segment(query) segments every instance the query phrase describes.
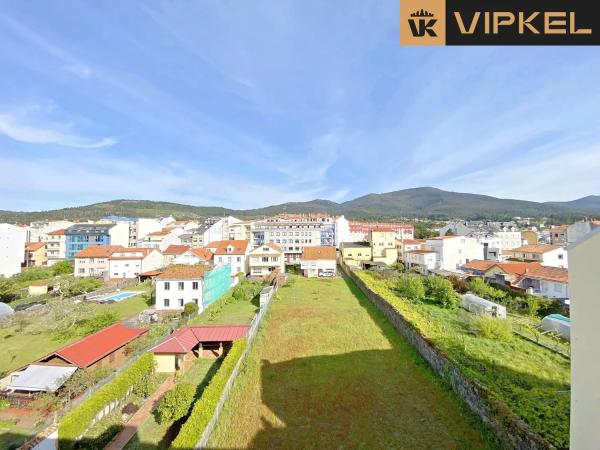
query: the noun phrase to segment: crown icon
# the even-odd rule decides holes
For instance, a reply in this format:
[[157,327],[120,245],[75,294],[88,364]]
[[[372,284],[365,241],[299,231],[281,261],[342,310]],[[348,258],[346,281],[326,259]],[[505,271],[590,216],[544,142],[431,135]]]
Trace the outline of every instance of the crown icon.
[[431,13],[423,9],[419,10],[421,11],[417,11],[411,14],[411,17],[434,17],[434,14]]

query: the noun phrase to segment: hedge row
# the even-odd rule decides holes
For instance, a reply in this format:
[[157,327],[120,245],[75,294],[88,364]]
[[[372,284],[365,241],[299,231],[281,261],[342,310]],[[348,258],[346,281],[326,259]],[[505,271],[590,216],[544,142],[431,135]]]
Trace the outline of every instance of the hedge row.
[[99,412],[113,401],[118,401],[124,398],[129,390],[146,377],[145,376],[153,371],[155,363],[153,354],[147,353],[141,357],[110,382],[98,390],[87,400],[64,416],[59,423],[58,435],[59,447],[61,450],[74,448],[77,438],[84,433]]
[[235,341],[217,372],[213,377],[201,396],[194,405],[188,418],[181,428],[177,437],[171,444],[171,449],[186,449],[195,448],[203,433],[215,410],[225,386],[245,348],[246,344],[246,339]]

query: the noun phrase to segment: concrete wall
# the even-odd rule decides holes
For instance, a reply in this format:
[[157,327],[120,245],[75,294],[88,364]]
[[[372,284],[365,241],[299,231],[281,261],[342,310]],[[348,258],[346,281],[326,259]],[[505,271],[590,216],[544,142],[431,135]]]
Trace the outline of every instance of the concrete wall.
[[600,283],[598,259],[600,252],[600,231],[594,231],[569,249],[570,264],[569,277],[571,296],[571,369],[572,373],[571,388],[571,448],[577,450],[599,449],[600,443],[600,330],[597,323],[600,316]]
[[522,450],[534,450],[554,448],[540,436],[532,431],[520,418],[513,413],[503,404],[495,400],[486,387],[467,378],[460,370],[457,365],[443,355],[408,322],[404,319],[405,318],[380,296],[372,291],[351,271],[342,266],[343,271],[351,278],[369,299],[387,318],[390,322],[418,352],[423,357],[436,373],[446,381],[457,395],[464,400],[468,407],[487,424],[506,448]]
[[26,240],[27,231],[23,228],[7,224],[0,224],[0,275],[8,277],[21,272],[21,265],[24,261],[24,248]]

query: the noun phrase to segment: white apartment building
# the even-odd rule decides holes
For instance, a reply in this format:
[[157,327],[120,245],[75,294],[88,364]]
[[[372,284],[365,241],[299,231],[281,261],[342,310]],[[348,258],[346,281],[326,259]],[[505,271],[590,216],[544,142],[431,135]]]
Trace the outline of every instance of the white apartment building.
[[253,222],[249,221],[240,221],[229,224],[229,228],[228,239],[235,240],[252,240],[252,228]]
[[470,261],[477,259],[482,260],[484,255],[483,246],[476,239],[463,236],[441,236],[441,237],[425,239],[425,250],[435,251],[437,255],[436,268],[452,272],[460,272],[462,266]]
[[[336,224],[339,219],[323,214],[282,214],[263,221],[255,222],[252,228],[252,247],[256,248],[270,242],[278,245],[283,249],[285,262],[289,264],[297,264],[300,260],[303,250],[305,246],[335,246],[337,241],[336,234]],[[339,223],[344,225],[343,220]]]
[[46,245],[47,265],[50,266],[54,264],[59,261],[66,259],[66,238],[64,229],[61,229],[49,232],[42,236],[42,240]]
[[109,255],[109,278],[114,279],[135,279],[140,273],[160,269],[163,265],[163,256],[158,249],[140,248],[124,248],[113,252]]
[[283,251],[281,247],[275,244],[269,242],[249,252],[249,270],[251,276],[266,276],[278,268],[280,273],[284,273],[285,269]]
[[30,242],[45,242],[45,238],[48,233],[63,229],[63,230],[72,226],[74,223],[70,221],[62,220],[57,220],[55,221],[40,221],[32,222],[27,228],[27,234],[28,232],[27,241]]
[[396,239],[403,240],[410,240],[414,239],[414,227],[411,225],[401,223],[389,222],[361,222],[353,221],[349,223],[349,238],[351,242],[358,242],[367,241],[371,231],[378,228],[389,228],[393,230]]
[[139,245],[139,241],[141,240],[151,233],[162,230],[162,226],[159,221],[155,219],[145,218],[137,218],[129,223],[129,247],[136,247]]
[[27,237],[27,233],[26,228],[3,223],[5,224],[0,224],[0,274],[6,278],[21,272],[21,266],[24,262],[25,255],[24,250]]
[[568,258],[567,251],[564,247],[545,244],[536,244],[532,245],[526,245],[513,249],[509,250],[511,258],[517,260],[538,262],[545,266],[564,268],[568,268]]
[[95,246],[90,246],[85,249],[78,252],[73,258],[74,264],[74,277],[101,277],[107,280],[110,278],[109,268],[110,270],[109,258],[114,251],[124,250],[124,247],[120,246],[104,245],[99,245]]
[[205,247],[214,254],[213,261],[216,266],[227,264],[231,264],[231,277],[233,278],[239,273],[248,274],[248,257],[250,250],[249,241],[225,240],[219,241],[211,242]]
[[143,248],[154,248],[164,252],[169,246],[174,245],[181,245],[181,240],[179,236],[169,230],[163,230],[159,231],[153,232],[143,238],[140,242],[139,246]]
[[206,271],[210,266],[169,266],[163,273],[156,277],[155,285],[156,287],[156,310],[164,310],[183,311],[185,303],[195,303],[201,312],[202,308],[202,302],[204,275]]

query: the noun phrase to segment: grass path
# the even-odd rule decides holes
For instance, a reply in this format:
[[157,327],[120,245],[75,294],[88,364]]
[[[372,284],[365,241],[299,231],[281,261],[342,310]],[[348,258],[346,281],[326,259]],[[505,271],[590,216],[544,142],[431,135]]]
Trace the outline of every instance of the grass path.
[[247,361],[234,387],[209,444],[209,448],[395,448],[418,449],[494,449],[479,421],[466,411],[460,402],[436,377],[423,361],[364,296],[352,282],[340,278],[324,280],[298,278],[291,285],[281,289],[271,308]]

